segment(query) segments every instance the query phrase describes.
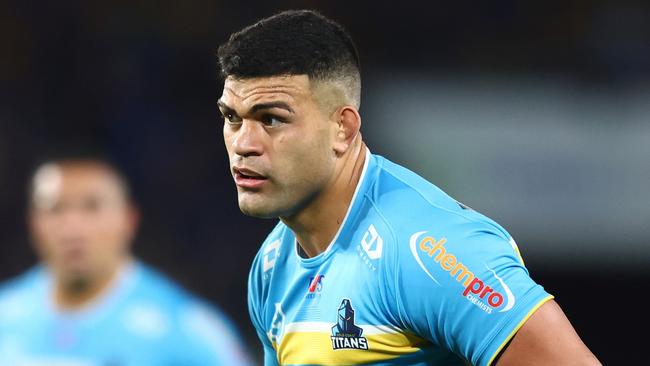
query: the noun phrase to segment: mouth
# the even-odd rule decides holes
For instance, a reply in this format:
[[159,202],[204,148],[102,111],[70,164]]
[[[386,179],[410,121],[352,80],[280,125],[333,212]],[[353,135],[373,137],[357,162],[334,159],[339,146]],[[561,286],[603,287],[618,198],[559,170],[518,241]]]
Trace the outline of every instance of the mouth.
[[86,251],[87,244],[85,240],[78,238],[71,238],[66,240],[61,244],[63,244],[59,251],[62,259],[69,265],[82,262],[85,258],[87,254]]
[[257,172],[253,170],[247,168],[241,167],[232,167],[233,175],[235,182],[238,187],[247,188],[259,188],[268,181],[268,178]]

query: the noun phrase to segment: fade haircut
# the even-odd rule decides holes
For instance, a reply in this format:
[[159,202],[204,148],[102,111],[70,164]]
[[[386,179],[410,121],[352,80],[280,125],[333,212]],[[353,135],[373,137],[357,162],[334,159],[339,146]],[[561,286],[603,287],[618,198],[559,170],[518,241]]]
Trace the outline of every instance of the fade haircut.
[[58,169],[73,165],[87,165],[100,167],[108,172],[114,179],[125,201],[129,202],[133,202],[132,190],[129,181],[117,163],[106,154],[100,151],[71,148],[64,151],[46,155],[39,158],[34,166],[33,172],[30,178],[28,192],[29,205],[33,207],[36,202],[37,184],[40,179],[45,176],[55,174],[60,174]]
[[341,25],[312,10],[288,10],[263,19],[231,35],[228,41],[219,47],[217,53],[221,76],[239,79],[288,75],[307,75],[311,80],[329,82],[333,83],[341,88],[348,102],[359,108],[361,83],[360,78],[360,66],[358,53],[351,37]]

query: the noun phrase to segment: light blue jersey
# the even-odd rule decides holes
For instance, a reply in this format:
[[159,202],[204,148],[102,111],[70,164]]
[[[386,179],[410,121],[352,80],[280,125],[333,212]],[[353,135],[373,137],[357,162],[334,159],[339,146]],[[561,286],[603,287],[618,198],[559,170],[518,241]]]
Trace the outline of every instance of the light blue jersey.
[[79,311],[65,312],[56,309],[52,301],[52,278],[46,269],[39,266],[0,287],[0,366],[170,366],[245,365],[249,364],[232,326],[226,318],[215,309],[189,295],[160,274],[139,263],[132,263],[126,267],[106,294]]
[[512,237],[495,222],[459,203],[416,174],[385,159],[367,152],[364,169],[344,221],[328,249],[314,258],[305,259],[300,255],[294,233],[280,222],[264,242],[254,261],[249,280],[249,309],[253,323],[265,348],[265,364],[318,365],[380,364],[401,365],[480,365],[489,365],[517,330],[536,309],[552,297],[530,278]]

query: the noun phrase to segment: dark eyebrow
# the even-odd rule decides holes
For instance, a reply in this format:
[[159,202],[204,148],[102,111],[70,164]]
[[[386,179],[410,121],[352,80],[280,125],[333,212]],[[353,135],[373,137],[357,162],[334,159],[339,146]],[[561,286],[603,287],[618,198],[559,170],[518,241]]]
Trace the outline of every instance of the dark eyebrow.
[[234,109],[225,104],[223,101],[219,100],[217,102],[218,106],[228,111],[234,112]]
[[284,102],[279,101],[277,102],[273,102],[256,104],[250,109],[250,113],[254,113],[260,110],[276,108],[283,109],[293,114],[294,112],[292,108],[286,103]]
[[[254,113],[260,110],[276,108],[283,109],[293,114],[294,112],[293,110],[287,103],[278,101],[279,102],[260,103],[255,105],[251,107],[249,113]],[[218,106],[225,110],[229,112],[235,112],[234,108],[229,106],[219,99],[217,102]]]

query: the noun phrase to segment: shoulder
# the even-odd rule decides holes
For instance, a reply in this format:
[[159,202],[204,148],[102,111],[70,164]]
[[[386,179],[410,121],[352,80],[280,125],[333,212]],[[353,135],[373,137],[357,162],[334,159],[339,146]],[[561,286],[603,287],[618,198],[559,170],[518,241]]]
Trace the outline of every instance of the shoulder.
[[384,235],[395,240],[384,240],[384,256],[387,257],[383,266],[391,278],[402,278],[407,281],[431,281],[437,285],[456,287],[457,281],[466,287],[474,276],[489,274],[495,269],[516,267],[528,275],[515,242],[507,231],[494,221],[457,201],[437,187],[411,171],[378,156],[378,167],[372,188],[367,191],[367,199],[372,202],[376,226],[380,236]]
[[[152,319],[152,323],[164,324],[168,334],[191,334],[200,338],[212,340],[219,336],[224,336],[232,332],[234,328],[225,314],[215,305],[190,292],[170,278],[153,268],[138,262],[136,268],[138,279],[135,291],[136,295],[129,301],[130,312],[134,314],[134,323],[144,323],[144,319]],[[141,319],[138,322],[135,318]]]
[[[154,268],[139,262],[136,262],[127,277],[126,281],[133,281],[133,285],[128,298],[127,305],[125,310],[133,315],[134,319],[134,324],[143,323],[142,319],[151,319],[156,319],[158,324],[163,324],[171,334],[182,322],[183,317],[191,318],[194,313],[210,312],[210,308],[205,301],[184,288],[174,280]],[[141,319],[138,323],[135,318]]]
[[170,309],[175,309],[177,305],[184,303],[191,299],[192,295],[177,282],[153,267],[137,261],[131,271],[134,272],[130,275],[135,277],[135,283],[137,297],[144,299],[148,299],[156,302],[165,308]]
[[182,350],[184,357],[197,361],[193,364],[234,365],[251,365],[246,345],[242,342],[237,327],[225,313],[215,305],[199,299],[193,299],[182,306],[177,313],[178,330],[175,344],[183,344]]
[[188,290],[172,279],[154,268],[138,262],[136,265],[137,286],[133,292],[138,293],[135,297],[151,303],[156,303],[161,309],[169,315],[177,318],[189,314],[190,316],[212,314],[220,317],[222,312],[218,307]]
[[0,298],[20,293],[26,293],[33,292],[35,289],[44,285],[48,277],[46,269],[42,266],[38,265],[14,277],[8,279],[0,283]]
[[176,319],[178,323],[179,333],[177,334],[183,335],[186,343],[193,343],[195,348],[204,348],[216,350],[222,350],[223,353],[234,353],[241,350],[241,346],[236,326],[226,314],[214,304],[209,303],[204,300],[194,298],[180,306],[176,314]]
[[[182,358],[191,364],[248,364],[247,356],[242,346],[237,329],[228,316],[216,305],[190,292],[163,274],[150,267],[140,265],[140,286],[142,290],[139,303],[153,305],[149,307],[143,307],[134,322],[146,325],[146,319],[158,320],[152,323],[163,327],[168,341],[174,344],[173,351],[182,350]],[[133,305],[137,310],[137,305]]]
[[393,232],[395,240],[384,246],[386,284],[395,302],[394,308],[405,328],[459,353],[477,364],[479,359],[491,357],[521,320],[551,296],[531,279],[512,237],[496,222],[458,202],[429,182],[404,168],[383,159],[380,163],[381,169],[377,169],[373,188],[367,191],[367,199],[371,201],[375,215],[380,216],[384,225]]
[[366,198],[371,202],[376,215],[392,230],[398,242],[409,242],[418,233],[426,233],[438,237],[452,238],[458,240],[468,240],[473,238],[490,236],[503,241],[507,244],[511,238],[507,231],[494,221],[459,202],[430,182],[413,172],[384,158],[377,156],[377,164],[380,169],[376,169],[372,187],[366,193]]
[[41,299],[45,292],[48,281],[48,274],[43,266],[37,266],[19,275],[0,284],[0,323],[11,320],[15,320],[28,315],[33,307],[37,306],[42,303]]
[[127,332],[141,340],[158,341],[172,339],[178,331],[178,314],[181,307],[185,305],[188,296],[183,289],[161,273],[151,267],[139,262],[136,262],[123,270],[119,286],[115,291],[115,298],[120,299],[115,303],[119,304],[116,308],[120,313],[119,317]]

